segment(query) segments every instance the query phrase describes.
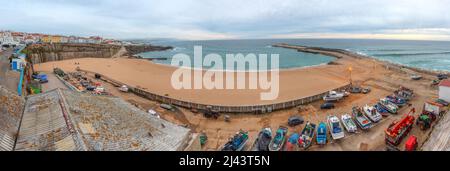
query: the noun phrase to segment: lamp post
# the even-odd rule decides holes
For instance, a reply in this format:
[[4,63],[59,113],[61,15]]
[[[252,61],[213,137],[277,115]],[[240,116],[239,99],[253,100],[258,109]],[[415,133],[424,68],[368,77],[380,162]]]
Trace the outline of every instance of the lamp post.
[[349,73],[349,77],[350,85],[352,85],[352,70],[353,70],[351,66],[350,65],[348,69]]

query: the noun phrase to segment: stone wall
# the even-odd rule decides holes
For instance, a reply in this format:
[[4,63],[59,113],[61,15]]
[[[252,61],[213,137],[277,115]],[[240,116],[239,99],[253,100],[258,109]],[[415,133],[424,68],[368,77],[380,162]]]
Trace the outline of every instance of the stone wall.
[[86,58],[90,57],[95,58],[109,58],[113,56],[121,50],[121,46],[114,45],[98,44],[35,44],[27,47],[24,51],[28,56],[30,61],[34,64],[46,62],[64,60],[78,58]]

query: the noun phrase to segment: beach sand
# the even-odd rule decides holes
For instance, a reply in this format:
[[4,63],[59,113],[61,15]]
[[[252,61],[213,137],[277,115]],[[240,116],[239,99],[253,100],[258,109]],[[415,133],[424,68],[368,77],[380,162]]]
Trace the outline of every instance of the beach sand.
[[[240,106],[260,104],[270,104],[294,100],[322,93],[343,86],[349,82],[348,73],[345,66],[320,66],[308,68],[284,70],[279,73],[279,97],[271,101],[261,100],[260,95],[263,92],[269,92],[270,90],[259,89],[253,90],[248,88],[243,90],[235,89],[217,89],[209,90],[205,89],[197,90],[184,89],[178,90],[174,88],[171,83],[171,78],[176,68],[154,63],[150,61],[142,59],[134,59],[118,58],[110,59],[88,58],[51,62],[35,65],[35,70],[51,72],[55,66],[67,71],[74,71],[78,66],[82,69],[102,74],[129,85],[141,87],[150,92],[164,96],[168,96],[176,99],[203,104],[229,106]],[[248,82],[250,76],[247,72],[246,79]],[[193,72],[201,72],[205,73],[205,71],[196,70]],[[345,72],[348,74],[336,74]],[[74,64],[79,62],[79,66]]]
[[[162,118],[181,125],[186,125],[195,132],[205,132],[208,137],[208,141],[202,150],[216,150],[226,143],[227,139],[240,129],[249,131],[250,140],[248,147],[252,144],[261,129],[265,127],[271,127],[274,132],[280,125],[287,126],[287,119],[293,115],[299,115],[314,123],[325,122],[327,116],[331,114],[340,116],[346,113],[350,113],[353,106],[362,106],[366,104],[375,104],[378,99],[390,94],[402,85],[415,90],[416,96],[410,103],[420,112],[424,101],[436,96],[436,88],[429,85],[434,76],[423,74],[424,79],[419,81],[412,81],[408,74],[385,67],[386,63],[367,58],[356,59],[346,56],[335,61],[333,65],[328,65],[297,69],[280,70],[280,98],[270,102],[259,102],[259,91],[229,90],[199,90],[195,91],[185,90],[174,90],[170,84],[170,77],[175,68],[167,66],[156,64],[146,60],[117,58],[111,59],[97,59],[89,58],[45,63],[36,65],[35,70],[51,72],[53,67],[59,67],[67,71],[74,71],[77,66],[73,63],[80,62],[80,68],[100,73],[122,82],[141,87],[158,94],[167,94],[171,97],[213,104],[227,104],[231,105],[242,104],[258,104],[271,103],[304,97],[338,87],[348,82],[349,74],[348,67],[352,67],[352,78],[355,84],[372,87],[372,92],[366,95],[362,94],[353,94],[344,100],[336,104],[336,108],[332,110],[321,110],[320,106],[323,102],[319,101],[306,105],[261,115],[247,114],[241,114],[231,115],[231,122],[224,122],[223,114],[218,120],[204,118],[201,113],[193,113],[187,109],[180,108],[180,112],[170,112],[159,107],[159,103],[141,98],[130,93],[122,93],[118,91],[111,85],[104,83],[113,95],[118,96],[145,110],[153,109],[160,113]],[[398,115],[391,115],[369,131],[356,134],[348,134],[345,139],[336,142],[330,143],[324,147],[314,146],[309,150],[360,150],[362,143],[366,143],[368,148],[364,150],[384,150],[384,131],[392,121],[400,119],[404,113],[408,112],[411,108],[403,108]],[[419,143],[423,143],[430,131],[423,132],[414,127],[410,135],[416,135],[419,139]],[[288,135],[301,131],[304,125],[290,127]]]

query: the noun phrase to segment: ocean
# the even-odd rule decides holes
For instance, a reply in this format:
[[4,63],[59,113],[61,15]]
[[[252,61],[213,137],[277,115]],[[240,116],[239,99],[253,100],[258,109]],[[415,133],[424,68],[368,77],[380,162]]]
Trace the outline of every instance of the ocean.
[[[414,67],[425,69],[450,71],[450,42],[442,41],[420,41],[398,40],[376,40],[354,39],[259,39],[255,40],[219,40],[197,41],[144,41],[149,44],[171,46],[175,48],[173,50],[157,52],[146,52],[139,55],[145,58],[167,58],[167,60],[153,60],[157,63],[166,64],[171,64],[171,58],[176,54],[183,53],[193,58],[194,46],[202,46],[203,50],[203,56],[211,53],[215,53],[219,55],[224,59],[226,54],[234,54],[241,53],[245,55],[250,53],[257,54],[279,54],[279,65],[280,69],[307,67],[325,64],[331,61],[335,60],[335,58],[318,54],[313,54],[298,52],[296,50],[273,47],[271,45],[278,43],[285,43],[297,45],[344,49],[354,52],[362,54],[382,60]],[[204,68],[209,68],[205,65]]]

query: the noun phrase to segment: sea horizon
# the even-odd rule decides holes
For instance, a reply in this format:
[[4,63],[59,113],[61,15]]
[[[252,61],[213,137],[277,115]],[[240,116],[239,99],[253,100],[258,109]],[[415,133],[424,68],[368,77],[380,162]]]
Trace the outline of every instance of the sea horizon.
[[156,52],[147,52],[138,54],[144,58],[167,58],[167,60],[154,60],[155,63],[164,64],[170,64],[170,59],[176,54],[183,53],[193,57],[193,46],[203,46],[203,55],[211,53],[217,53],[223,57],[227,54],[234,54],[241,53],[245,55],[251,53],[280,54],[280,69],[291,69],[308,67],[326,64],[335,60],[336,58],[318,54],[311,54],[300,52],[294,50],[272,47],[273,44],[280,43],[284,43],[308,46],[343,49],[380,60],[388,62],[426,70],[439,71],[450,71],[450,51],[445,48],[450,46],[450,41],[422,40],[399,40],[377,39],[326,39],[318,38],[316,39],[247,39],[225,40],[177,40],[163,41],[141,40],[141,43],[148,43],[156,45],[172,46],[173,50]]

